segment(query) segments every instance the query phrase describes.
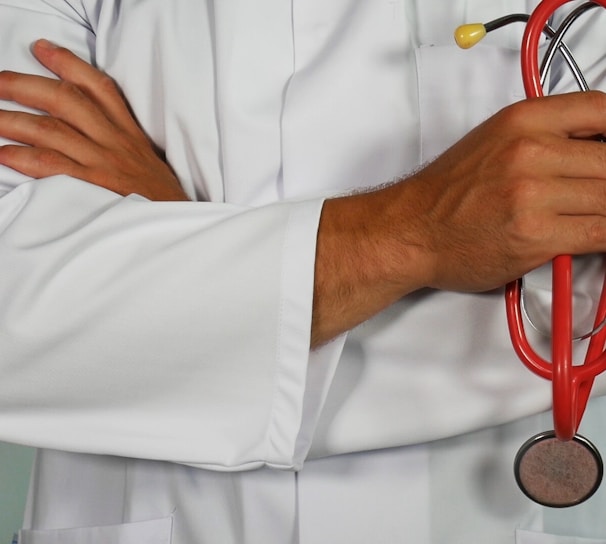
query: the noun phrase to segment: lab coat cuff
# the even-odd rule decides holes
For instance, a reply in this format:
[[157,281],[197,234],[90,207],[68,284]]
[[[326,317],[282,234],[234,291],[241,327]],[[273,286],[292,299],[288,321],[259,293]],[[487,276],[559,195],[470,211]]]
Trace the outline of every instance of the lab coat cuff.
[[[285,239],[281,290],[283,294],[280,312],[280,326],[277,357],[276,386],[271,419],[268,431],[268,445],[267,464],[276,468],[299,469],[311,445],[311,439],[343,346],[343,341],[339,339],[317,350],[310,351],[311,326],[313,306],[314,269],[317,231],[323,203],[322,199],[299,202],[293,207]],[[317,228],[310,228],[310,223],[314,223]]]

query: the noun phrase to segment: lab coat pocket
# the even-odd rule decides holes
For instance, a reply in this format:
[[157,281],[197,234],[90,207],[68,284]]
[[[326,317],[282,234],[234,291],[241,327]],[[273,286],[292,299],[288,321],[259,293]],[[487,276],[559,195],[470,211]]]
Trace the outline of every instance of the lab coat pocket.
[[516,530],[516,544],[606,544],[606,538],[602,539],[590,539],[578,537],[555,535],[524,530]]
[[18,544],[171,544],[172,517],[155,520],[108,526],[77,528],[69,528],[57,530],[22,530],[19,535]]
[[453,144],[470,130],[504,107],[525,98],[519,60],[519,51],[502,47],[480,45],[465,51],[455,46],[422,46],[416,50],[421,138],[421,161],[429,161]]

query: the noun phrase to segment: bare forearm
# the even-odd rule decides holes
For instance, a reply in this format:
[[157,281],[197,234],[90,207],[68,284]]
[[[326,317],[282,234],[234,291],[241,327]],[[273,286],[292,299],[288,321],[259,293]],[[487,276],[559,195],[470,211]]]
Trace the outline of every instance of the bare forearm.
[[318,236],[312,336],[312,347],[317,346],[363,322],[401,297],[423,287],[466,292],[485,291],[499,287],[558,255],[602,252],[606,250],[606,180],[603,167],[606,151],[602,143],[583,139],[593,134],[606,132],[606,94],[584,93],[519,103],[504,110],[474,130],[435,161],[409,178],[378,191],[326,201]]
[[406,294],[423,286],[422,250],[416,243],[412,232],[405,233],[400,230],[396,217],[402,212],[398,208],[399,193],[403,191],[400,183],[376,191],[327,200],[323,208],[318,237],[316,261],[311,347],[317,347],[370,318]]

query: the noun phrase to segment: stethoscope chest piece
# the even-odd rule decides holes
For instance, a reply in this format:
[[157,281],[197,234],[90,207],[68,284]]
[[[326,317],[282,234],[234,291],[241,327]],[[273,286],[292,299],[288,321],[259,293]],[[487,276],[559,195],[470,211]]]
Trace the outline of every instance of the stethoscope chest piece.
[[547,431],[534,436],[522,445],[515,459],[514,468],[516,481],[524,494],[537,503],[547,507],[562,508],[577,505],[590,498],[599,487],[603,476],[603,463],[599,452],[591,442],[579,435],[575,435],[573,439],[564,441],[557,438],[554,431]]

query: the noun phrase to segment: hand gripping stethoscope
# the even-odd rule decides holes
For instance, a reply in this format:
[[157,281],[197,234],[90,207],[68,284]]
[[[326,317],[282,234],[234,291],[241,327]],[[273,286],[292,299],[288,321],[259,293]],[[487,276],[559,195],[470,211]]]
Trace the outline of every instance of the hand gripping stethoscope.
[[[603,464],[599,453],[593,444],[577,433],[595,377],[606,370],[606,353],[603,348],[606,341],[606,276],[592,331],[584,336],[590,340],[583,365],[573,365],[573,341],[577,339],[573,332],[572,256],[562,255],[553,259],[551,335],[552,362],[545,361],[531,346],[524,331],[522,294],[524,287],[523,280],[519,279],[507,285],[505,295],[509,330],[516,353],[527,367],[539,376],[552,381],[554,430],[534,436],[524,444],[518,453],[514,464],[517,483],[526,495],[540,504],[553,507],[565,507],[581,503],[592,495],[600,485],[603,474]],[[573,0],[542,0],[531,15],[521,14],[506,16],[486,24],[465,25],[457,29],[454,37],[462,48],[471,47],[488,32],[515,21],[526,21],[521,54],[522,75],[527,98],[543,97],[543,84],[555,54],[559,50],[581,90],[588,90],[587,84],[563,38],[572,23],[586,11],[601,6],[606,8],[606,0],[595,0],[582,4],[573,10],[556,30],[548,24],[553,14],[562,6]],[[550,39],[550,44],[539,67],[539,44],[543,33]]]

